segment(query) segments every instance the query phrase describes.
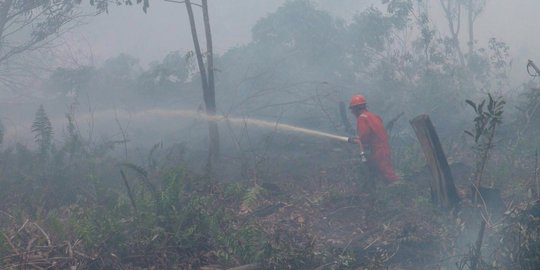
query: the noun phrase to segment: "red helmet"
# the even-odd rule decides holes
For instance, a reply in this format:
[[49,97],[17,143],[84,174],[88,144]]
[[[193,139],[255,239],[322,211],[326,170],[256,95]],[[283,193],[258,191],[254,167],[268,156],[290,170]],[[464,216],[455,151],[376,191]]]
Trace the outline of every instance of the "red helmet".
[[365,104],[367,102],[364,96],[360,95],[353,95],[351,98],[349,106],[349,108],[351,108],[358,105]]

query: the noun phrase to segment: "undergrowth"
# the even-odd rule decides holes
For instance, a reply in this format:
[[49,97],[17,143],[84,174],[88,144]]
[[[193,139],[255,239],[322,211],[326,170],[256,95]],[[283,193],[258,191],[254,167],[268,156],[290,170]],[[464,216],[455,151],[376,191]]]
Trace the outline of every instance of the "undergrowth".
[[[410,182],[403,185],[378,188],[373,211],[387,211],[375,214],[364,224],[377,226],[360,228],[373,233],[373,238],[365,238],[361,248],[349,246],[332,246],[320,238],[306,220],[312,205],[322,208],[343,202],[343,189],[330,189],[310,200],[313,194],[307,194],[305,202],[300,198],[289,198],[294,192],[286,193],[266,183],[217,181],[190,171],[184,164],[183,156],[172,161],[167,153],[162,160],[158,158],[159,151],[166,151],[161,144],[154,145],[141,164],[113,157],[111,151],[124,141],[91,142],[81,137],[72,114],[68,114],[65,140],[60,144],[49,130],[47,115],[42,107],[38,111],[33,129],[36,134],[36,149],[20,144],[4,148],[0,153],[0,240],[0,269],[28,269],[35,266],[45,269],[198,269],[204,266],[217,265],[223,268],[244,265],[255,265],[260,269],[382,269],[394,260],[414,265],[420,261],[437,264],[421,254],[437,255],[454,253],[458,248],[454,238],[463,228],[463,221],[454,225],[434,209],[426,193],[420,193],[423,183]],[[498,227],[500,248],[483,258],[494,269],[535,269],[538,265],[538,205],[508,214],[506,221]],[[403,148],[401,164],[415,164],[413,149]],[[354,200],[345,200],[349,203],[327,214],[327,218],[340,209],[359,209]],[[289,206],[292,211],[272,215]],[[356,200],[364,200],[357,194],[353,194]],[[406,224],[400,229],[393,224]],[[404,172],[408,176],[413,172]]]
[[[265,269],[299,269],[323,264],[333,256],[320,257],[316,255],[329,252],[315,246],[315,239],[305,230],[290,231],[286,225],[269,228],[263,226],[251,215],[241,212],[245,208],[252,209],[258,206],[264,191],[260,186],[244,183],[218,183],[189,171],[180,160],[165,163],[177,165],[162,165],[154,156],[159,147],[154,146],[146,159],[148,164],[138,164],[117,160],[109,154],[119,142],[94,143],[84,140],[78,131],[72,114],[67,115],[67,135],[63,144],[56,145],[44,107],[39,107],[33,128],[38,146],[35,150],[22,145],[7,148],[0,153],[0,181],[3,187],[0,191],[1,218],[0,228],[0,269],[23,269],[36,265],[49,269],[63,269],[74,266],[78,269],[116,269],[139,268],[178,269],[198,269],[205,265],[235,266],[254,263]],[[52,257],[54,253],[65,255]]]

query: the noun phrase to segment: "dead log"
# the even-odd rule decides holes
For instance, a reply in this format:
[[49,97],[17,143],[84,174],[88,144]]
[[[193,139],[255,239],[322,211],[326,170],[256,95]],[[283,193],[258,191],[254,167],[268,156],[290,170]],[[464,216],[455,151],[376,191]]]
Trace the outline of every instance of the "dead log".
[[433,203],[446,210],[453,210],[459,203],[459,199],[450,169],[439,139],[435,129],[428,115],[422,114],[410,121],[423,150],[427,163],[431,170],[433,178],[430,184],[431,188],[431,196]]

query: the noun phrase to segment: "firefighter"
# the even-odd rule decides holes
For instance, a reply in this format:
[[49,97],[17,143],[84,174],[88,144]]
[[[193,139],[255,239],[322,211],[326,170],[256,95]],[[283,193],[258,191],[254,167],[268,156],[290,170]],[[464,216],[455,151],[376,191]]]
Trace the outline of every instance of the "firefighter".
[[360,145],[362,160],[366,160],[364,156],[364,148],[371,153],[367,156],[367,163],[371,170],[373,170],[385,179],[387,183],[394,183],[400,180],[400,178],[394,171],[391,161],[388,137],[381,118],[377,115],[367,110],[367,103],[365,97],[361,95],[353,95],[350,101],[349,108],[352,114],[356,117],[357,135],[356,137],[350,137],[348,142]]

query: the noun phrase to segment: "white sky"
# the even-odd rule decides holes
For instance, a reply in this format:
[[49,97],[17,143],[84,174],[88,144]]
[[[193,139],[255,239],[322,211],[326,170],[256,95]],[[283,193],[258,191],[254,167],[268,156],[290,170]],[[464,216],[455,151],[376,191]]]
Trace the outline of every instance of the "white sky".
[[[167,3],[162,0],[151,0],[151,6],[147,14],[143,14],[141,6],[111,8],[110,13],[89,19],[88,24],[74,30],[64,37],[65,45],[59,54],[66,59],[60,59],[67,65],[75,61],[79,64],[99,64],[105,59],[116,56],[120,53],[126,53],[140,59],[143,64],[153,61],[161,60],[167,53],[177,50],[186,52],[192,50],[193,45],[185,8],[182,4]],[[537,15],[540,10],[540,0],[488,0],[487,8],[478,20],[476,27],[477,40],[484,47],[490,37],[496,37],[510,45],[514,68],[513,73],[516,83],[524,82],[528,78],[525,67],[528,58],[540,63],[540,20]],[[212,30],[215,52],[221,54],[235,46],[249,43],[251,36],[251,29],[259,19],[274,11],[287,0],[209,0]],[[356,13],[361,11],[371,4],[380,2],[380,0],[314,0],[320,8],[328,10],[334,15],[349,19]],[[434,10],[432,14],[439,30],[447,31],[446,24],[440,16],[440,11]],[[7,123],[19,123],[18,115],[3,114],[2,122]],[[439,0],[430,0],[433,7],[439,7]],[[5,110],[9,111],[9,107],[4,104]],[[200,10],[196,8],[196,13],[200,15]]]
[[[187,17],[184,5],[157,0],[152,0],[147,14],[143,14],[141,6],[111,8],[109,14],[102,15],[90,20],[88,24],[66,37],[75,53],[84,61],[92,61],[97,64],[120,53],[127,53],[140,59],[143,64],[156,60],[161,60],[168,52],[176,50],[187,52],[193,48]],[[540,8],[540,0],[488,0],[487,7],[477,22],[475,31],[480,45],[485,45],[490,37],[496,37],[510,45],[514,62],[515,74],[524,73],[524,66],[529,57],[540,63],[540,39],[539,35],[540,23],[536,15]],[[260,19],[275,10],[287,0],[210,0],[210,15],[215,52],[220,55],[230,48],[250,42],[252,26]],[[380,3],[380,0],[315,0],[316,6],[330,11],[334,15],[348,19],[353,15],[370,5]],[[432,15],[440,30],[447,30],[446,22],[440,18],[439,4],[439,0],[431,0],[434,8]],[[195,7],[195,13],[200,15],[199,7]]]
[[[144,63],[156,60],[160,60],[168,53],[175,50],[186,51],[194,50],[186,10],[183,4],[166,2],[161,0],[152,0],[147,14],[143,14],[141,6],[121,7],[111,7],[109,14],[104,14],[90,20],[87,25],[77,29],[68,37],[72,42],[80,44],[88,50],[91,50],[95,60],[99,62],[123,52],[137,57]],[[285,0],[263,1],[244,0],[224,1],[210,1],[210,17],[213,37],[214,51],[218,54],[222,54],[230,48],[239,45],[249,42],[251,27],[262,17],[274,11],[282,4]],[[193,6],[196,18],[201,19],[200,7]],[[199,35],[200,40],[204,42],[204,37]],[[230,7],[233,2],[235,7]],[[203,30],[200,26],[198,30]]]

